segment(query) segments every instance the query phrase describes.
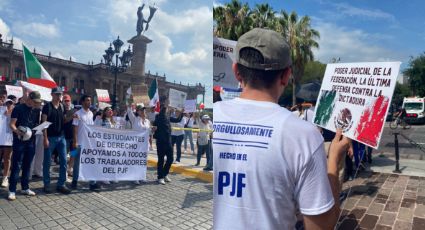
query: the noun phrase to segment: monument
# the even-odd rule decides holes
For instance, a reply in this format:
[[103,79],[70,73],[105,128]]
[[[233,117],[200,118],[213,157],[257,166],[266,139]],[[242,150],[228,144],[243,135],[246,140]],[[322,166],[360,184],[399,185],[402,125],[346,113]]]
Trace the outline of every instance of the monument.
[[142,6],[138,8],[137,13],[138,19],[137,23],[136,28],[137,35],[127,41],[133,45],[133,55],[130,70],[133,74],[138,75],[144,77],[145,73],[145,62],[147,47],[147,45],[153,41],[143,35],[143,32],[147,31],[149,27],[149,24],[157,9],[153,6],[149,6],[150,14],[147,20],[143,17],[143,13],[142,11],[145,5],[144,3]]

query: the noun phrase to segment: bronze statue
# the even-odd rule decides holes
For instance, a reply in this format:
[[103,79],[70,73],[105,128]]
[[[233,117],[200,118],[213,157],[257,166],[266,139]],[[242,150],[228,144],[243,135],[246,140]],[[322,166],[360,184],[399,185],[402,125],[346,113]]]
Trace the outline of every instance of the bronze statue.
[[[150,12],[150,16],[149,14],[148,20],[145,20],[143,16],[143,12],[142,11],[145,5],[146,4],[142,4],[142,6],[138,8],[137,14],[138,18],[136,29],[137,33],[137,37],[141,35],[143,31],[147,31],[149,27],[149,23],[157,9],[157,8],[150,6],[149,5]],[[146,24],[145,28],[143,27],[143,23],[147,23]]]

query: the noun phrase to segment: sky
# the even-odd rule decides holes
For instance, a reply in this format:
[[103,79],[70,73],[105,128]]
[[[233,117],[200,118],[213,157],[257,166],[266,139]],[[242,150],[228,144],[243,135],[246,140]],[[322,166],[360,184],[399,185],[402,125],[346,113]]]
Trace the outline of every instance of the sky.
[[75,0],[71,1],[61,0],[50,1],[46,0],[0,0],[0,32],[5,40],[13,37],[16,49],[22,49],[22,42],[33,51],[34,47],[37,53],[47,54],[51,52],[52,56],[77,61],[85,64],[89,62],[100,63],[104,50],[109,47],[109,43],[116,39],[118,35],[125,42],[123,49],[128,47],[127,40],[136,35],[137,9],[142,3],[146,4],[142,14],[147,18],[149,14],[149,5],[155,5],[158,9],[149,25],[149,29],[143,34],[154,41],[148,45],[145,70],[162,75],[166,75],[168,81],[182,82],[182,84],[195,84],[199,82],[206,86],[206,99],[206,107],[212,107],[212,70],[213,66],[212,53],[212,0],[177,0]]
[[[287,12],[296,11],[299,17],[308,16],[312,19],[312,27],[320,32],[319,49],[313,50],[316,59],[323,63],[328,63],[334,58],[340,58],[341,62],[353,62],[402,61],[401,70],[406,68],[411,57],[416,57],[425,51],[425,15],[423,11],[425,7],[425,1],[419,0],[412,0],[408,1],[398,0],[387,1],[373,0],[340,1],[322,0],[260,1],[254,0],[244,1],[253,9],[256,4],[269,3],[276,12],[283,10]],[[229,0],[214,0],[212,5],[217,6],[231,1]]]

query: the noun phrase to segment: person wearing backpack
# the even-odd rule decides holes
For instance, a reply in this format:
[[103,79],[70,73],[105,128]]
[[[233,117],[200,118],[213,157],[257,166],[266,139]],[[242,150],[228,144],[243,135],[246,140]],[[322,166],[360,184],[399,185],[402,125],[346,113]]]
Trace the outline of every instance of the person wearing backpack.
[[59,177],[57,183],[56,190],[61,193],[65,194],[69,194],[70,190],[65,186],[66,178],[67,166],[66,145],[66,141],[64,133],[65,114],[65,110],[63,104],[61,103],[63,92],[61,88],[53,88],[51,92],[52,97],[52,101],[45,104],[42,110],[42,114],[41,118],[42,122],[48,121],[52,123],[48,128],[43,130],[44,140],[43,144],[44,146],[43,174],[44,192],[47,193],[51,193],[50,184],[50,176],[51,156],[54,150],[58,151],[59,157]]

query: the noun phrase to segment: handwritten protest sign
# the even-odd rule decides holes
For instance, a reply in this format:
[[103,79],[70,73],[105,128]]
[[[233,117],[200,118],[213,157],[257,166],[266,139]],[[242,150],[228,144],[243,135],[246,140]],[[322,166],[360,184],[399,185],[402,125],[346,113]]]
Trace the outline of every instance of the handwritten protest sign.
[[84,124],[81,128],[85,138],[78,141],[81,145],[79,179],[83,181],[92,180],[108,181],[115,180],[119,181],[124,180],[130,181],[146,179],[147,161],[149,130],[139,131],[111,129],[95,126],[89,126]]
[[235,77],[232,69],[232,65],[235,59],[235,53],[236,41],[229,40],[221,38],[214,37],[213,42],[213,59],[214,65],[213,72],[213,85],[216,86],[216,85],[229,88],[238,88],[238,82]]
[[196,110],[196,99],[192,99],[194,100],[186,100],[185,103],[184,107],[184,111],[188,113],[195,112]]
[[9,126],[10,120],[7,116],[4,115],[6,108],[5,106],[0,106],[0,134],[1,132],[0,139],[0,146],[12,146],[13,140],[13,135],[12,131]]
[[110,102],[110,98],[108,90],[102,89],[95,89],[97,96],[98,103],[99,102]]
[[13,95],[17,97],[17,98],[21,98],[23,95],[23,91],[22,87],[18,86],[7,85],[5,86],[7,93],[8,97],[9,95]]
[[150,100],[148,94],[148,89],[147,85],[143,85],[132,85],[131,90],[133,97],[133,102],[137,104],[143,103],[145,106],[149,105]]
[[183,109],[184,108],[187,95],[185,92],[183,92],[173,89],[169,89],[169,106],[175,108],[179,109]]
[[399,71],[400,62],[373,62],[369,63],[346,63],[328,64],[325,73],[315,112],[314,123],[322,127],[335,132],[337,128],[341,128],[345,136],[377,149],[384,126],[385,118],[388,111]]
[[20,84],[23,88],[29,92],[36,91],[38,91],[41,95],[41,99],[50,102],[52,99],[51,93],[51,89],[49,88],[44,87],[30,83],[24,81],[20,81]]

